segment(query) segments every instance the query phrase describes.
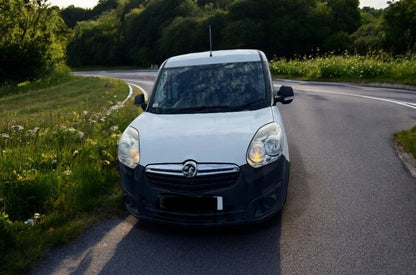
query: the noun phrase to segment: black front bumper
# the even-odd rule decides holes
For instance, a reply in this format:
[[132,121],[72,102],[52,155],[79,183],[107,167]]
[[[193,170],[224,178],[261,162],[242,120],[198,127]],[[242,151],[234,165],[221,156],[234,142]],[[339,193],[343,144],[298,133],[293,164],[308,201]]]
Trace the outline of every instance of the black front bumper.
[[[290,163],[282,156],[279,160],[260,168],[253,168],[247,164],[240,167],[240,171],[232,177],[226,179],[220,178],[208,184],[204,182],[200,185],[196,182],[189,182],[189,188],[187,188],[187,179],[183,177],[183,184],[179,185],[161,184],[145,172],[145,167],[139,166],[132,170],[120,163],[120,168],[125,204],[129,212],[140,220],[183,225],[203,226],[216,225],[229,225],[261,222],[275,215],[283,206],[285,202],[289,178]],[[177,177],[174,181],[178,181]]]

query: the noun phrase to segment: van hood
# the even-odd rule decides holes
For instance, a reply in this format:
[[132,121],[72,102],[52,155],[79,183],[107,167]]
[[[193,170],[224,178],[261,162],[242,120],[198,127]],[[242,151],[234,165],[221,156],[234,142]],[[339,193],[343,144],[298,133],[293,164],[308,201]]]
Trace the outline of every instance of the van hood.
[[221,113],[183,114],[155,114],[144,112],[129,125],[139,130],[140,148],[140,165],[145,166],[150,164],[173,163],[182,163],[187,160],[193,160],[200,163],[232,163],[240,166],[246,164],[246,155],[247,149],[251,141],[258,129],[264,125],[273,121],[273,112],[271,107],[267,107],[259,110],[252,111]]

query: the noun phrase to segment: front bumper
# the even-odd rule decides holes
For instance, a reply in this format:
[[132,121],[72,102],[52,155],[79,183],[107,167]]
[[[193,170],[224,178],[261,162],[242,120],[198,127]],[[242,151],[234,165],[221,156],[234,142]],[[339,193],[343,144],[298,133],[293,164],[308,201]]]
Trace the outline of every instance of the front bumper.
[[[139,166],[132,170],[120,163],[122,186],[126,207],[131,214],[144,221],[149,221],[182,225],[204,226],[241,224],[261,222],[273,216],[282,208],[285,203],[289,177],[290,164],[283,155],[279,160],[260,168],[253,168],[247,164],[240,167],[240,172],[226,178],[215,179],[209,184],[205,181],[200,185],[196,182],[191,182],[188,189],[187,178],[183,178],[183,184],[176,185],[172,184],[161,184],[145,171],[145,167]],[[218,202],[217,207],[207,205],[208,200],[212,205],[212,201]],[[177,182],[179,178],[175,178],[173,182]],[[169,199],[169,204],[164,203]]]

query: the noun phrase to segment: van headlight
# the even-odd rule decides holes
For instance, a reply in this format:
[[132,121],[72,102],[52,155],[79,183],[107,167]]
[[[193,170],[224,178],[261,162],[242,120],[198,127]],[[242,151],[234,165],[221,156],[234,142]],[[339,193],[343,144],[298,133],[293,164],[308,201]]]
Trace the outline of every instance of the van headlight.
[[139,143],[139,131],[134,128],[129,126],[123,133],[119,141],[118,146],[118,158],[120,162],[129,167],[133,169],[138,165],[140,160]]
[[265,165],[275,161],[281,156],[283,147],[282,140],[282,127],[278,123],[274,122],[263,126],[257,131],[248,148],[246,157],[248,162],[253,168],[257,168]]

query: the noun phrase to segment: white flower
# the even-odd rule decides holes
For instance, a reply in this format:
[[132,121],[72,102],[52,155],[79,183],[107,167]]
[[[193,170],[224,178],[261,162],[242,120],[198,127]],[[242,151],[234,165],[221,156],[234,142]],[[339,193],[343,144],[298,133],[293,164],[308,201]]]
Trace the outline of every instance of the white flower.
[[32,130],[27,131],[32,135],[36,135],[36,133],[41,129],[38,127],[36,127]]
[[6,133],[3,133],[2,132],[1,137],[6,139],[10,138],[10,135]]
[[34,224],[34,220],[33,219],[29,219],[25,221],[24,224],[33,226]]
[[118,126],[116,125],[110,127],[110,132],[114,132],[118,130]]
[[64,175],[69,176],[73,173],[72,172],[71,170],[67,170],[63,172]]
[[13,125],[12,128],[18,131],[19,131],[19,132],[24,130],[24,127],[20,125]]

